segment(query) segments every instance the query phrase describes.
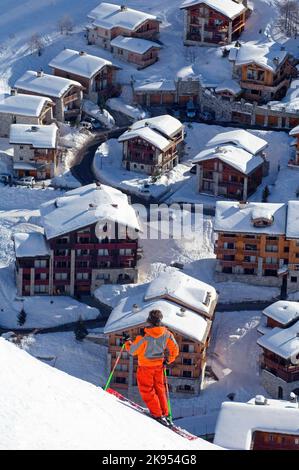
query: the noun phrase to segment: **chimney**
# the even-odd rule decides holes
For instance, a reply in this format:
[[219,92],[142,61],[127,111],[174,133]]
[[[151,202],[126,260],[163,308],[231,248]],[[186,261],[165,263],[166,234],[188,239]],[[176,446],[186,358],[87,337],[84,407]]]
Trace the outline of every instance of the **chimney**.
[[133,304],[132,308],[132,312],[134,313],[138,313],[140,309],[138,304]]
[[248,203],[245,201],[239,201],[239,208],[242,209],[246,208]]
[[118,204],[112,204],[113,209],[114,208],[118,208]]
[[267,399],[262,395],[256,395],[255,400],[255,405],[263,406],[267,405]]
[[182,307],[181,307],[179,311],[178,310],[176,314],[181,317],[184,317],[185,315],[186,309]]
[[120,8],[121,11],[126,11],[127,10],[127,6],[123,5],[121,5]]
[[33,132],[37,132],[38,131],[38,127],[36,126],[31,126],[31,127],[30,131]]
[[97,205],[93,203],[90,203],[88,207],[88,210],[95,210],[97,207]]
[[18,94],[16,89],[15,88],[11,88],[10,95],[13,96],[17,95]]
[[38,71],[37,72],[37,77],[41,77],[45,74],[44,73],[42,69]]
[[86,52],[85,51],[81,51],[80,50],[79,55],[82,56],[86,55]]

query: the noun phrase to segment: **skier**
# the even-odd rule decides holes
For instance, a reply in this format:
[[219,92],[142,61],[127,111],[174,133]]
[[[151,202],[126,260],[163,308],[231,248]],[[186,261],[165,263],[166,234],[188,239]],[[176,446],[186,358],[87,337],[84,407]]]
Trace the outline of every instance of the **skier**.
[[126,333],[124,334],[125,346],[126,350],[132,355],[138,357],[137,381],[140,394],[153,417],[164,424],[169,424],[167,419],[169,415],[164,377],[164,366],[171,364],[175,360],[179,353],[179,349],[173,334],[165,327],[160,325],[163,318],[163,316],[160,310],[151,310],[147,319],[149,326],[144,329],[144,335],[138,335],[133,342]]

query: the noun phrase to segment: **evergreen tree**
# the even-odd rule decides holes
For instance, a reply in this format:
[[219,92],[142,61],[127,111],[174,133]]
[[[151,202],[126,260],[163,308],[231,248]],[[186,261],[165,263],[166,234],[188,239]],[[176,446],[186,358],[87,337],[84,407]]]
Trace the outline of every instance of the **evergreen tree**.
[[22,308],[18,315],[18,322],[19,326],[23,326],[25,324],[27,315],[24,309],[24,307],[22,307]]
[[268,196],[269,198],[270,192],[268,186],[266,185],[263,191],[262,196],[262,202],[267,202],[268,200]]
[[81,317],[80,317],[75,327],[74,331],[76,340],[81,341],[87,336],[88,332]]

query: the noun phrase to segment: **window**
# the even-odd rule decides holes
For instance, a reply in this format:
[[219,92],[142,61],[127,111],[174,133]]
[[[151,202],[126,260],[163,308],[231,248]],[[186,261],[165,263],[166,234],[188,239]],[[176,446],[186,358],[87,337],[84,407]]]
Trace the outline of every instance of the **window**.
[[96,279],[99,280],[105,280],[109,281],[110,279],[110,275],[107,273],[99,273],[98,275],[97,273]]
[[132,255],[132,249],[120,249],[119,252],[121,256],[127,256]]
[[68,274],[66,273],[55,273],[55,279],[58,280],[67,280],[68,276]]
[[297,277],[295,276],[291,276],[291,279],[290,279],[292,283],[297,283]]
[[120,377],[116,376],[115,379],[115,383],[124,384],[128,383],[126,382],[126,378],[124,377]]
[[224,254],[223,256],[223,260],[228,261],[233,261],[235,260],[235,256],[233,255],[228,255]]
[[189,352],[189,345],[187,345],[183,344],[182,348],[182,352]]
[[257,249],[257,245],[249,244],[245,244],[244,250],[245,249],[247,251],[256,251]]
[[183,358],[183,365],[192,365],[192,359],[190,358]]
[[34,267],[37,268],[46,268],[47,266],[47,260],[34,260]]
[[222,272],[224,273],[231,274],[232,272],[232,267],[226,266],[222,268]]
[[47,280],[47,273],[40,273],[40,279],[43,280]]
[[54,253],[56,257],[57,256],[68,256],[69,252],[69,250],[65,249],[56,249]]
[[192,372],[190,371],[183,370],[182,376],[187,378],[191,378],[192,376]]
[[234,243],[230,243],[226,242],[223,244],[224,249],[233,249],[235,248],[235,244]]
[[64,238],[60,238],[56,240],[56,243],[59,244],[65,244],[69,242],[69,238],[67,237],[62,237]]
[[266,251],[269,252],[278,252],[278,246],[276,245],[266,245]]
[[101,256],[109,256],[109,252],[108,249],[99,249],[98,251],[98,255]]
[[44,285],[35,285],[34,288],[34,292],[37,293],[48,293],[48,286]]
[[90,242],[90,238],[87,236],[79,236],[78,239],[78,243],[87,244]]
[[252,263],[256,262],[256,256],[250,256],[246,255],[248,256],[244,256],[244,262],[248,262]]
[[89,278],[89,273],[77,273],[76,275],[76,279],[79,280],[88,280]]
[[89,250],[87,249],[77,249],[76,251],[76,255],[79,256],[89,255]]
[[289,252],[289,247],[284,247],[284,252],[287,253]]
[[277,262],[277,258],[275,257],[266,257],[266,263],[269,264],[276,264]]

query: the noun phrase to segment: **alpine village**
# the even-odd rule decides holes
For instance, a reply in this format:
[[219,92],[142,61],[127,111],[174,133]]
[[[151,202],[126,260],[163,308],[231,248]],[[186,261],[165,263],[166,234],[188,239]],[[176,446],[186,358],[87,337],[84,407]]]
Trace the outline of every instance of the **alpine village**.
[[61,2],[11,0],[0,5],[0,343],[1,372],[0,449],[102,449],[299,450],[299,4],[297,0],[122,0],[122,5],[96,0]]

